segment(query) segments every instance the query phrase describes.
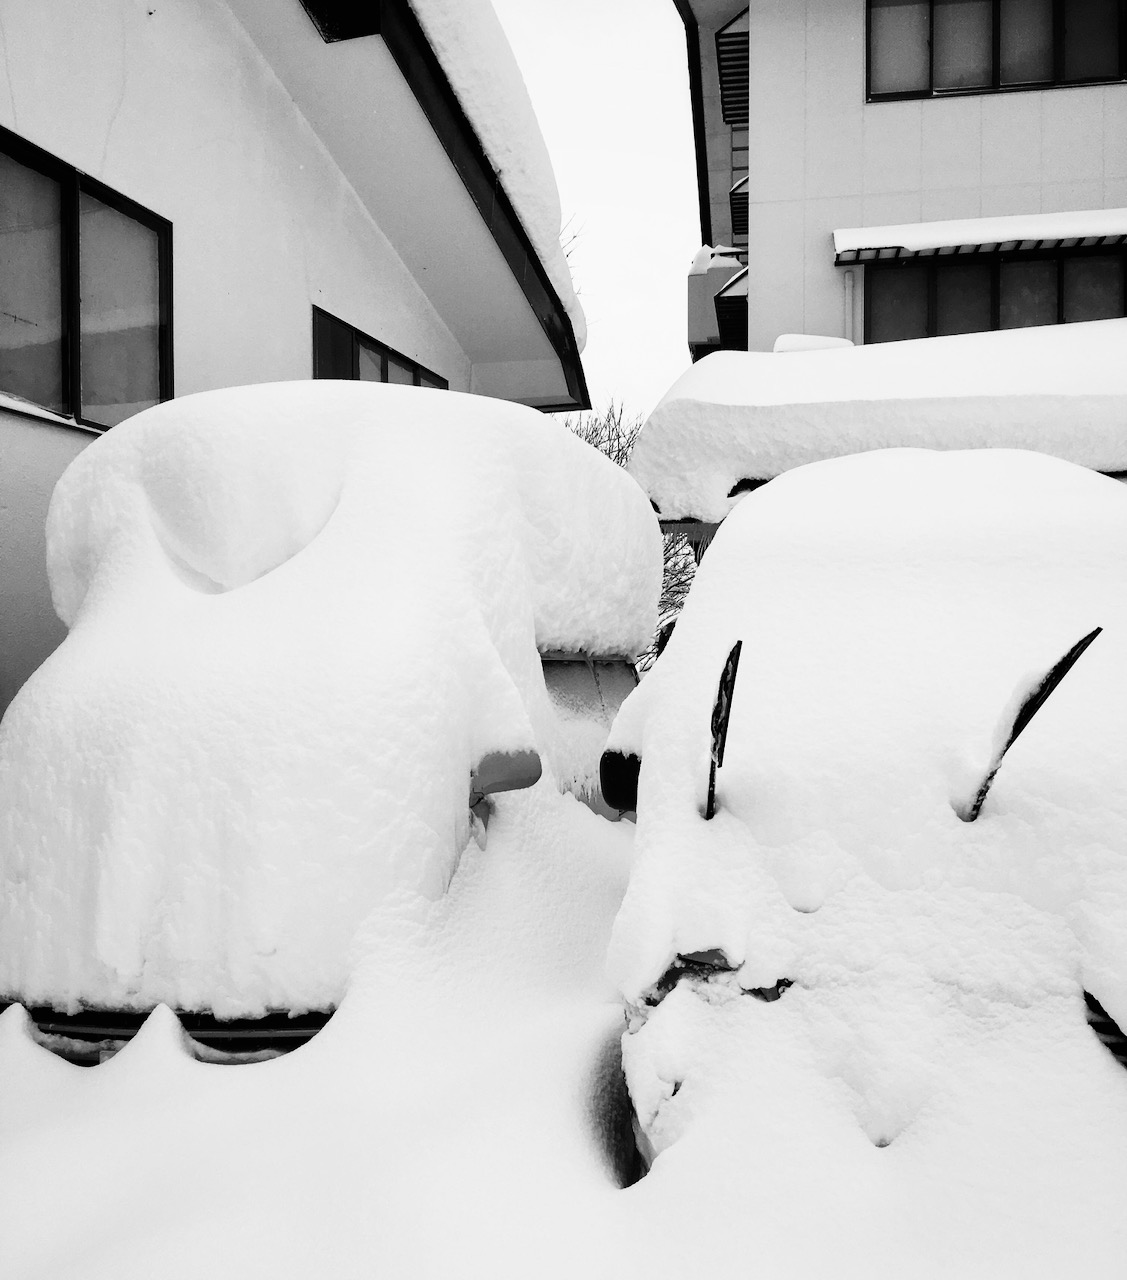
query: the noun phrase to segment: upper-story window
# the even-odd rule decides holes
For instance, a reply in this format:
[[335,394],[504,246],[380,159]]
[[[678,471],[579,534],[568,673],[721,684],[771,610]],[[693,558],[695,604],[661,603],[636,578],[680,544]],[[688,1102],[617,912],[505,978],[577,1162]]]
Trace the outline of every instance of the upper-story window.
[[318,308],[313,307],[313,375],[315,379],[334,379],[361,380],[448,389],[449,382],[414,361]]
[[1127,316],[1127,251],[1095,249],[984,255],[979,259],[957,256],[913,258],[885,263],[867,262],[865,269],[865,342],[870,343]]
[[914,97],[950,93],[975,93],[1121,80],[1127,78],[1127,0],[868,0],[868,94],[870,98]]
[[172,395],[170,304],[171,224],[0,128],[0,389],[92,426],[105,428]]

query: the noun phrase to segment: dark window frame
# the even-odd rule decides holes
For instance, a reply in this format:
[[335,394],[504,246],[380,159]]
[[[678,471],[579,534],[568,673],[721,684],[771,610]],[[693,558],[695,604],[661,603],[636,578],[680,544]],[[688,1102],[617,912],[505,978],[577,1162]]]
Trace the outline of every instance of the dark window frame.
[[1001,0],[992,0],[992,72],[990,85],[977,87],[935,88],[934,43],[932,36],[934,29],[935,0],[928,0],[928,49],[929,89],[878,93],[872,92],[873,43],[872,18],[873,0],[865,0],[865,100],[870,103],[984,95],[989,94],[1023,92],[1123,83],[1127,82],[1127,0],[1119,0],[1119,70],[1117,75],[1092,79],[1064,79],[1064,16],[1067,0],[1052,0],[1053,76],[1047,80],[1002,84],[1001,79]]
[[65,405],[65,414],[79,424],[104,432],[111,427],[82,415],[81,386],[81,321],[79,218],[80,197],[84,193],[156,233],[158,256],[158,396],[161,403],[174,397],[172,321],[172,223],[0,125],[0,151],[11,160],[59,184],[61,220],[61,259],[62,383]]
[[912,270],[927,272],[927,297],[926,338],[937,337],[937,294],[936,273],[945,264],[955,265],[984,264],[991,269],[991,329],[976,332],[1000,332],[1000,273],[1003,263],[1053,260],[1057,267],[1057,324],[1066,323],[1064,316],[1065,297],[1064,282],[1064,262],[1086,258],[1117,256],[1123,261],[1123,280],[1122,315],[1127,317],[1127,246],[1106,246],[1094,245],[1073,248],[981,253],[951,253],[868,261],[863,264],[866,274],[863,303],[864,343],[871,344],[871,291],[869,287],[869,272]]
[[449,381],[407,356],[320,307],[314,304],[312,308],[312,331],[313,379],[318,380],[337,376],[332,372],[324,372],[320,367],[320,345],[318,341],[318,326],[321,318],[349,332],[351,336],[351,365],[350,380],[360,380],[360,346],[368,347],[370,353],[380,357],[384,376],[381,381],[386,384],[389,358],[411,369],[413,386],[423,386],[422,377],[437,385],[434,389],[449,390]]

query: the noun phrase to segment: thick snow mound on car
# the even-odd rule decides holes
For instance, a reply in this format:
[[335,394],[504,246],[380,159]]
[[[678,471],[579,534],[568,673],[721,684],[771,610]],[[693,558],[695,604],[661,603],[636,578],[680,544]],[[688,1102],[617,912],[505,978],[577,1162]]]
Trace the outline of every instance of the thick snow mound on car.
[[765,480],[798,465],[867,450],[895,447],[954,449],[999,447],[1037,450],[1105,472],[1127,471],[1127,320],[1110,320],[831,349],[780,353],[718,352],[706,357],[683,374],[660,401],[639,434],[629,468],[666,518],[723,519],[740,496],[730,493],[742,480]]
[[[635,1011],[624,1051],[632,1097],[657,1158],[644,1188],[705,1185],[738,1201],[767,1257],[799,1240],[776,1274],[1081,1274],[1118,1265],[1127,1235],[1117,1204],[1127,1183],[1127,1076],[1086,1024],[1085,991],[1127,1028],[1127,494],[1115,480],[1033,452],[894,450],[817,463],[782,476],[740,502],[706,553],[669,647],[619,713],[610,744],[641,756],[635,865],[611,943],[612,971]],[[976,822],[962,820],[1024,693],[1083,635],[1104,627],[1006,754]],[[714,820],[704,820],[712,709],[723,664],[736,639],[743,640]]]
[[471,769],[488,753],[537,750],[550,766],[555,728],[537,648],[633,654],[650,637],[660,576],[660,539],[646,498],[621,470],[535,411],[478,397],[359,383],[290,383],[193,395],[140,414],[94,444],[70,466],[54,493],[47,534],[51,590],[70,635],[19,694],[0,727],[0,992],[31,1003],[211,1007],[223,1015],[332,1005],[341,995],[356,927],[387,896],[439,896],[471,831],[467,802]]

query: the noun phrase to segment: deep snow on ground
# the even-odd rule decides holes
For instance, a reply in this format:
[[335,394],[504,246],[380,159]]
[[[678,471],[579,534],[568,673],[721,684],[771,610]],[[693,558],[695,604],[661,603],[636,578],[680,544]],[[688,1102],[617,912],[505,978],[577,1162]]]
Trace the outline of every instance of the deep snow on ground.
[[373,914],[349,992],[337,1014],[312,1042],[284,1058],[247,1066],[204,1065],[182,1053],[172,1015],[160,1009],[128,1048],[100,1067],[85,1069],[58,1060],[25,1036],[17,1009],[0,1017],[0,1273],[8,1280],[70,1277],[151,1280],[210,1276],[335,1277],[565,1276],[618,1274],[628,1239],[616,1232],[619,1191],[598,1130],[606,1059],[614,1057],[622,1025],[621,1006],[604,973],[605,939],[625,881],[629,825],[607,823],[544,780],[533,791],[500,796],[484,850],[471,840],[447,895],[436,903],[387,902]]
[[[1043,455],[994,450],[960,453],[898,450],[824,462],[793,471],[743,499],[709,548],[667,650],[619,714],[610,744],[641,753],[636,862],[611,944],[611,970],[634,1010],[623,1057],[640,1120],[658,1155],[649,1179],[685,1189],[684,1214],[710,1197],[737,1208],[771,1275],[1115,1275],[1127,1244],[1127,1076],[1085,1024],[1084,990],[1127,1026],[1127,591],[1127,496],[1117,482]],[[1000,718],[1020,691],[1095,626],[1105,627],[1006,755],[977,822],[958,818],[994,759]],[[743,642],[714,820],[704,821],[711,714],[719,673],[736,638]],[[684,977],[663,1000],[653,988],[678,955],[721,951],[732,972]]]
[[660,533],[644,496],[621,470],[536,410],[471,396],[371,384],[319,382],[244,388],[181,398],[137,416],[97,441],[73,463],[55,490],[47,530],[53,596],[70,635],[17,696],[0,726],[0,995],[37,1003],[212,1008],[222,1016],[334,1006],[350,970],[353,935],[369,911],[390,894],[439,898],[470,835],[469,773],[487,753],[533,750],[566,786],[565,765],[589,776],[601,744],[577,762],[574,733],[556,717],[545,688],[537,649],[633,655],[652,634],[661,569]]
[[[134,1043],[89,1071],[56,1060],[27,1036],[19,1009],[0,1018],[0,1272],[6,1280],[223,1276],[697,1278],[1063,1277],[1120,1274],[1127,1237],[1127,1077],[1084,1023],[1083,989],[1127,1022],[1127,796],[1124,792],[1127,494],[1113,481],[1036,454],[893,451],[803,467],[746,498],[711,545],[669,647],[620,714],[612,739],[643,754],[638,829],[600,820],[545,777],[534,789],[500,796],[485,838],[468,838],[445,894],[393,893],[371,908],[355,940],[345,1000],[322,1034],[286,1058],[237,1068],[199,1063],[183,1052],[171,1014],[158,1009]],[[658,1154],[647,1177],[623,1190],[605,1132],[623,1119],[615,1068],[625,1000],[636,1007],[677,953],[722,948],[739,972],[679,983],[655,1009],[635,1007],[622,1051],[643,1127]],[[1095,624],[1105,628],[1007,755],[977,823],[954,814],[989,765],[1011,697]],[[715,820],[702,820],[711,706],[724,656],[744,639]],[[770,1004],[744,992],[792,980]],[[63,695],[43,715],[66,719]]]
[[1038,450],[1105,472],[1127,471],[1127,318],[829,349],[779,352],[717,352],[700,360],[675,381],[640,431],[628,468],[666,517],[721,521],[739,498],[729,491],[743,479],[768,479],[794,466],[866,450],[903,446],[951,449],[1002,447]]

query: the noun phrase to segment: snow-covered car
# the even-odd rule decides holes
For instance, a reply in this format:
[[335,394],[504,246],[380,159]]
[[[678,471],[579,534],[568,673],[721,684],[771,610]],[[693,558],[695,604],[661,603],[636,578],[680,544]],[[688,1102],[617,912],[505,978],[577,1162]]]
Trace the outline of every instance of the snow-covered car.
[[724,1213],[738,1215],[769,1275],[1066,1276],[1112,1273],[1122,1267],[1127,1176],[1127,1072],[1110,1051],[1127,1012],[1127,492],[1117,481],[1042,454],[1003,450],[944,452],[911,449],[875,452],[798,467],[742,499],[720,527],[665,651],[617,716],[604,762],[608,801],[638,811],[635,862],[611,943],[611,967],[629,1008],[623,1058],[651,1195],[680,1189],[683,1208],[722,1233]]
[[537,411],[475,396],[371,384],[318,382],[249,387],[184,397],[136,416],[84,450],[57,484],[48,521],[48,557],[54,603],[70,634],[19,693],[0,726],[0,999],[29,1005],[47,1033],[125,1038],[159,1002],[191,1016],[194,1033],[261,1035],[279,1029],[300,1038],[338,1005],[367,931],[441,897],[468,842],[483,839],[491,794],[533,784],[543,771],[553,786],[590,791],[614,699],[591,721],[547,692],[541,658],[587,657],[591,671],[641,651],[652,633],[661,567],[660,535],[646,499],[623,471]]

